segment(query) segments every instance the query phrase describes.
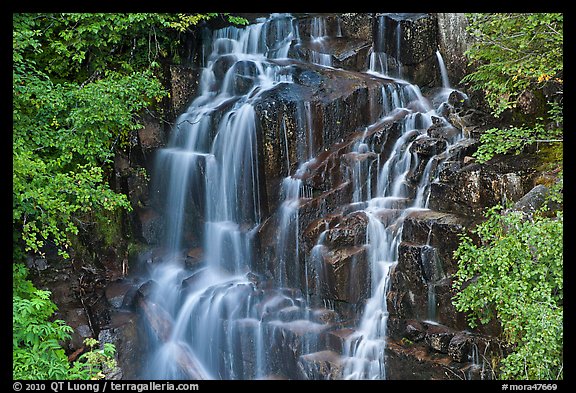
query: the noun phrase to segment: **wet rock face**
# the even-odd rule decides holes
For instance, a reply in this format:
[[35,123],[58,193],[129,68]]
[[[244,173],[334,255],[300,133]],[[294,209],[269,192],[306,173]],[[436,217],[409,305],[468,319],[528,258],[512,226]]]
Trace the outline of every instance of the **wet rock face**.
[[327,231],[326,236],[326,244],[330,247],[339,247],[337,248],[348,246],[363,245],[366,241],[366,227],[368,222],[368,218],[364,212],[354,212],[344,217],[341,222],[337,224],[334,228]]
[[185,66],[175,65],[171,65],[169,69],[170,77],[170,106],[172,109],[172,113],[175,118],[185,110],[189,104],[197,89],[199,82],[200,73],[196,68]]
[[[256,113],[259,119],[262,132],[262,167],[265,180],[261,182],[266,185],[267,211],[273,211],[278,202],[280,181],[289,174],[294,174],[300,163],[306,161],[308,155],[317,156],[322,160],[321,148],[335,145],[348,138],[350,131],[371,124],[381,113],[381,109],[373,111],[365,105],[369,98],[381,96],[381,86],[391,81],[343,70],[333,70],[306,64],[295,63],[291,68],[295,83],[281,83],[274,88],[263,93],[255,106]],[[333,188],[341,183],[340,179],[334,179],[328,188]],[[308,151],[303,151],[297,146],[307,146]],[[339,163],[334,163],[334,169],[339,172]],[[310,118],[313,124],[305,123],[306,118]],[[324,176],[323,181],[330,177]]]
[[486,206],[493,206],[497,204],[503,204],[507,201],[517,201],[533,187],[533,183],[536,172],[536,158],[529,156],[504,156],[496,157],[483,165],[472,163],[467,165],[457,162],[447,162],[440,174],[439,181],[431,185],[430,208],[440,211],[472,216],[480,216]]
[[448,71],[450,76],[449,80],[457,81],[461,80],[466,74],[468,69],[465,57],[461,55],[469,48],[471,41],[466,30],[468,24],[465,15],[461,13],[437,13],[438,33],[438,40],[439,48],[442,54]]
[[322,351],[300,356],[298,364],[299,369],[303,379],[310,380],[337,380],[341,378],[342,368],[341,359],[338,353],[331,351]]
[[435,55],[437,35],[437,21],[434,14],[421,14],[417,13],[411,14],[393,13],[379,15],[375,18],[374,27],[374,51],[387,53],[388,57],[395,60],[388,65],[397,70],[399,76],[420,86],[433,86],[438,73],[437,62]]
[[507,350],[497,338],[467,331],[460,331],[446,325],[413,319],[399,320],[393,318],[389,323],[397,334],[391,338],[388,347],[388,375],[390,379],[482,379],[493,379],[491,357],[500,358]]
[[301,59],[307,61],[312,61],[316,53],[324,54],[329,56],[330,62],[335,68],[340,68],[355,71],[363,71],[367,69],[368,65],[368,55],[371,48],[371,42],[347,37],[327,37],[322,42],[322,47],[312,41],[307,40],[296,44],[291,48],[290,57]]

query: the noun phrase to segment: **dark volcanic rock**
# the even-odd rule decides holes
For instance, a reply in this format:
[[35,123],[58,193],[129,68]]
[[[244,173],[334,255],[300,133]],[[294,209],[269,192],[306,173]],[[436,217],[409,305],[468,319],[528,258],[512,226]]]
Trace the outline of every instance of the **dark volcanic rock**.
[[324,351],[316,352],[300,356],[298,363],[298,366],[302,375],[303,379],[310,380],[336,380],[340,379],[343,367],[340,356],[336,352],[326,350]]
[[332,247],[358,246],[366,243],[366,227],[368,222],[368,218],[365,213],[360,211],[352,213],[344,217],[334,228],[327,231],[326,237],[326,241],[329,246]]
[[532,188],[536,172],[536,158],[528,156],[499,156],[482,165],[473,163],[465,166],[445,166],[440,174],[440,181],[432,183],[429,206],[434,210],[472,216],[482,216],[485,207],[500,204],[510,201],[514,202],[518,200]]

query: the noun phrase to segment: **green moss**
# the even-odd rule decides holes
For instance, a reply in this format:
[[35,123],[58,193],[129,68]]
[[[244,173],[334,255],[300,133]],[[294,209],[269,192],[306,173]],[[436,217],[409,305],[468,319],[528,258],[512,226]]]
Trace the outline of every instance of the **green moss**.
[[123,221],[123,212],[119,209],[112,211],[108,211],[96,219],[96,227],[97,237],[102,240],[104,247],[110,247],[112,246],[117,247],[126,241],[122,223]]
[[537,169],[542,171],[554,169],[556,167],[563,164],[563,142],[548,142],[546,143],[539,143],[537,153],[538,157],[541,162],[541,166]]

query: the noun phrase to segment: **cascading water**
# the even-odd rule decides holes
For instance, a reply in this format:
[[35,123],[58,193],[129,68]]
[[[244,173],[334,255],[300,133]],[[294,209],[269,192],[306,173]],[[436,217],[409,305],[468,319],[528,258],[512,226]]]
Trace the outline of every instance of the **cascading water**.
[[[344,366],[342,378],[347,379],[386,379],[386,334],[388,318],[387,292],[390,285],[389,279],[391,270],[396,266],[398,259],[398,245],[400,244],[404,219],[412,211],[427,208],[427,198],[429,194],[429,186],[433,178],[432,173],[438,166],[438,162],[447,156],[445,152],[430,158],[425,167],[413,197],[407,187],[407,176],[418,164],[418,156],[411,152],[411,145],[418,139],[426,136],[425,130],[433,123],[432,117],[437,114],[422,96],[417,86],[408,85],[404,88],[408,94],[395,100],[395,108],[405,108],[409,102],[413,107],[415,100],[422,111],[413,111],[403,120],[401,134],[388,158],[380,168],[377,178],[377,195],[366,202],[368,206],[365,211],[370,219],[366,233],[366,242],[369,248],[368,257],[372,271],[372,293],[367,302],[358,329],[346,339],[344,346]],[[382,61],[375,61],[374,54],[381,53],[373,49],[369,72],[380,74],[388,69],[382,66]],[[395,210],[394,219],[389,219],[385,225],[378,217],[390,210]],[[429,303],[435,304],[434,283],[429,282]],[[400,23],[398,22],[396,33],[398,50],[397,57],[400,58]],[[429,306],[429,319],[435,319],[435,307]],[[433,247],[426,248],[434,258],[435,254]],[[403,201],[403,208],[398,209],[398,201]],[[381,20],[380,27],[385,24]],[[383,26],[380,33],[384,34]]]
[[442,83],[442,87],[446,89],[450,89],[450,85],[449,81],[448,74],[443,58],[439,50],[437,50],[436,53],[441,74]]
[[[193,376],[214,379],[243,379],[263,377],[266,372],[262,316],[266,313],[266,304],[294,300],[280,293],[260,293],[246,275],[251,269],[253,254],[251,236],[261,221],[256,124],[253,101],[261,92],[289,78],[277,72],[277,67],[265,59],[285,57],[294,34],[291,18],[279,14],[268,23],[261,22],[244,29],[228,28],[215,31],[212,41],[212,50],[201,78],[200,93],[180,119],[167,148],[160,150],[155,168],[157,193],[166,190],[164,199],[167,234],[165,242],[166,254],[164,262],[153,268],[150,276],[158,285],[151,299],[172,317],[172,330],[167,340],[158,344],[150,359],[147,376],[160,379],[190,377],[184,367],[191,362],[168,354],[185,353],[197,359],[198,372]],[[186,209],[197,209],[191,214],[202,218],[203,226],[195,229],[202,239],[204,266],[192,273],[184,266],[182,255],[185,218],[191,216]],[[237,346],[253,353],[249,368]],[[223,76],[219,66],[226,62],[231,66]],[[269,34],[274,34],[275,44],[270,46]],[[186,289],[180,289],[184,280]]]
[[[152,189],[162,204],[166,222],[162,261],[149,266],[149,279],[155,283],[150,299],[154,306],[147,311],[159,313],[165,331],[152,327],[156,336],[143,377],[149,379],[197,378],[214,379],[257,379],[269,377],[285,368],[297,369],[295,357],[321,350],[319,336],[330,327],[316,318],[312,303],[333,309],[333,300],[321,298],[317,292],[314,301],[310,298],[310,287],[318,289],[326,277],[322,257],[325,232],[321,233],[309,255],[303,256],[305,273],[300,272],[299,209],[302,201],[313,197],[301,179],[308,167],[316,162],[311,103],[303,100],[297,109],[302,142],[297,147],[297,163],[290,163],[286,126],[283,135],[287,168],[296,168],[295,174],[282,180],[280,204],[276,213],[278,227],[274,253],[278,267],[273,284],[259,287],[252,272],[258,255],[253,246],[253,239],[263,220],[258,147],[258,125],[254,104],[263,93],[280,83],[292,83],[291,77],[275,59],[286,59],[292,42],[301,38],[291,15],[277,14],[242,29],[231,27],[213,32],[197,95],[185,114],[179,117],[168,146],[157,153]],[[401,113],[400,135],[388,156],[381,159],[380,151],[362,136],[351,152],[358,157],[377,157],[376,161],[357,161],[350,174],[354,189],[351,202],[362,205],[367,218],[366,245],[371,277],[371,291],[357,329],[346,341],[343,356],[343,379],[386,379],[385,349],[388,311],[386,301],[390,273],[395,267],[404,218],[413,210],[426,208],[428,190],[441,155],[430,158],[415,191],[408,186],[408,180],[419,159],[411,150],[412,144],[425,135],[435,113],[417,87],[401,80],[382,84],[379,124]],[[387,61],[381,50],[374,48],[367,73],[386,79]],[[314,16],[311,20],[311,41],[322,51],[327,29],[322,18]],[[192,267],[186,266],[186,251],[191,244],[202,249],[201,263]],[[330,56],[312,50],[310,62],[331,67]],[[315,269],[315,282],[309,282],[309,269]]]

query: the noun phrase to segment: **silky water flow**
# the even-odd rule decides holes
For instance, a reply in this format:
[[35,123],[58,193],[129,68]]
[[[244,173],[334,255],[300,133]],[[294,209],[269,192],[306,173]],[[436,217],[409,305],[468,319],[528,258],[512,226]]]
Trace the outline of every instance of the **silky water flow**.
[[[160,313],[164,326],[149,326],[151,347],[142,375],[145,379],[262,379],[294,373],[295,354],[304,355],[320,350],[319,336],[330,327],[316,318],[310,294],[308,272],[304,272],[305,282],[288,283],[288,275],[303,276],[297,270],[301,251],[298,217],[301,199],[313,197],[297,175],[315,160],[312,137],[313,121],[309,102],[303,102],[298,112],[301,117],[298,121],[307,144],[299,145],[297,171],[282,181],[278,212],[279,224],[275,253],[279,268],[273,286],[259,289],[250,275],[259,256],[253,246],[253,238],[262,223],[258,144],[258,122],[253,103],[260,95],[280,83],[292,83],[290,73],[272,59],[287,59],[290,45],[301,38],[295,20],[288,14],[276,14],[244,28],[228,27],[213,32],[197,95],[172,131],[168,145],[158,151],[152,179],[152,190],[162,205],[165,225],[161,260],[149,265],[147,278],[153,283],[147,312]],[[354,333],[346,340],[342,356],[342,379],[386,379],[386,328],[388,312],[386,302],[390,273],[397,262],[403,220],[413,209],[425,209],[430,182],[434,180],[441,156],[433,157],[427,164],[414,196],[407,191],[406,178],[418,163],[418,157],[409,149],[415,140],[425,135],[435,111],[423,97],[418,87],[396,78],[395,84],[382,84],[382,116],[375,123],[386,121],[400,111],[410,112],[400,122],[401,133],[387,158],[379,159],[377,168],[357,166],[350,175],[354,184],[353,203],[361,204],[368,218],[366,242],[371,273],[371,292]],[[312,51],[311,62],[331,68],[330,56],[322,52],[327,32],[324,19],[314,16],[311,23],[311,40],[319,52]],[[185,233],[194,233],[200,240],[202,252],[201,262],[191,267],[186,265]],[[317,269],[316,280],[322,280],[322,251],[324,238],[322,233],[306,259],[305,269]],[[386,54],[379,48],[373,48],[367,73],[387,79]],[[361,137],[354,145],[354,154],[381,153],[368,141]],[[223,61],[232,63],[224,75],[216,66]],[[326,307],[331,308],[329,299],[315,299]],[[243,75],[253,82],[247,87],[241,84]],[[422,110],[405,109],[416,101]],[[394,219],[382,220],[383,213]],[[374,170],[377,181],[371,181]]]

